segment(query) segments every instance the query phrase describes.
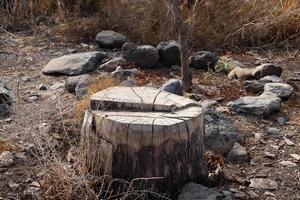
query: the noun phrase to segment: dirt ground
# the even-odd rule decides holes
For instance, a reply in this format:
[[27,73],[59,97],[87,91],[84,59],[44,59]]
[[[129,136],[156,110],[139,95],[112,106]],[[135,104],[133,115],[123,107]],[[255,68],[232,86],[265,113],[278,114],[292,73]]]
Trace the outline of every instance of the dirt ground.
[[[29,199],[23,192],[36,180],[40,173],[39,162],[32,157],[24,155],[22,149],[30,148],[30,144],[39,142],[52,143],[42,132],[41,125],[51,124],[58,134],[63,131],[63,135],[51,135],[59,141],[63,138],[67,138],[77,143],[80,133],[80,124],[74,116],[74,105],[78,100],[74,95],[70,94],[62,88],[43,91],[37,89],[40,84],[50,86],[56,83],[61,83],[67,76],[46,76],[41,73],[43,67],[50,59],[69,53],[74,50],[78,52],[89,51],[96,49],[96,44],[77,44],[71,43],[65,38],[52,32],[41,31],[16,33],[14,37],[4,33],[0,33],[0,79],[6,82],[13,90],[16,97],[10,116],[0,119],[0,151],[12,150],[17,153],[17,160],[15,165],[7,169],[0,169],[0,199]],[[232,180],[216,187],[217,191],[221,191],[231,188],[236,188],[241,191],[248,193],[252,191],[259,195],[258,199],[289,199],[293,200],[300,199],[300,162],[292,158],[289,154],[300,154],[300,109],[299,90],[292,99],[284,103],[282,111],[266,119],[233,113],[226,110],[226,115],[233,119],[236,125],[246,137],[246,147],[251,157],[251,162],[242,164],[232,164],[226,163],[223,168],[225,175]],[[202,85],[200,92],[206,98],[225,98],[218,107],[224,107],[228,102],[246,94],[242,89],[240,81],[229,81],[224,73],[203,72],[193,71],[194,85]],[[294,49],[288,52],[272,51],[257,51],[253,50],[236,54],[228,54],[234,59],[253,67],[256,59],[263,58],[281,65],[284,70],[283,77],[284,81],[290,76],[300,71],[300,53]],[[150,84],[154,82],[159,85],[169,78],[178,76],[180,71],[163,69],[141,71],[144,75],[136,79],[137,84]],[[277,190],[270,190],[274,195],[266,193],[267,190],[248,188],[249,180],[255,177],[269,178],[276,181],[279,185]],[[291,145],[284,143],[283,137],[273,137],[267,134],[268,127],[277,127],[285,137],[291,140],[295,144]],[[281,126],[275,119],[279,116],[284,116],[289,119],[286,124]],[[297,167],[284,166],[278,163],[283,160],[288,160],[296,163]],[[20,185],[14,192],[9,185],[11,181]],[[275,153],[277,158],[271,159],[266,157],[265,152]],[[254,133],[261,133],[263,137],[258,140],[254,138]],[[31,96],[37,96],[37,101],[30,102]],[[92,77],[98,77],[95,72]],[[26,80],[29,76],[31,80]]]

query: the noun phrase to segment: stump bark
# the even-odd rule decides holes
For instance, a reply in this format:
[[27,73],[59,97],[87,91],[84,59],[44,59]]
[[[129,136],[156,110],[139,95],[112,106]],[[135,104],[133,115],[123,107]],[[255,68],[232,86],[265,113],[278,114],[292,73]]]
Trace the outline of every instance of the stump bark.
[[[202,108],[195,101],[179,96],[148,87],[112,87],[95,94],[91,98],[91,111],[86,113],[82,131],[83,132],[83,145],[89,148],[84,150],[93,152],[90,158],[86,157],[89,168],[98,169],[106,173],[110,174],[115,178],[120,178],[128,180],[141,177],[163,177],[163,181],[171,185],[185,184],[189,181],[204,181],[207,176],[207,171],[203,156],[203,139],[204,129]],[[97,148],[102,159],[95,159]],[[96,160],[101,163],[94,162]],[[84,144],[86,142],[90,144]]]

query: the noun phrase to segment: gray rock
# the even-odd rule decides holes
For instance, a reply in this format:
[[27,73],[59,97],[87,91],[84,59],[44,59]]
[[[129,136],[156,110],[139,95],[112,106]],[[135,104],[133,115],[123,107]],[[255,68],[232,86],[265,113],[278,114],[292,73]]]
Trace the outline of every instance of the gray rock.
[[98,67],[98,71],[111,72],[115,71],[118,67],[123,65],[127,62],[126,61],[124,58],[120,57],[115,57],[117,58],[114,58],[103,64]]
[[4,82],[0,80],[0,104],[4,104],[3,103],[10,105],[13,101],[14,97],[12,91],[6,86]]
[[88,94],[88,88],[90,84],[90,82],[79,82],[75,89],[75,93],[78,98],[82,98]]
[[268,158],[275,159],[277,156],[275,153],[265,152],[265,156]]
[[216,54],[213,53],[208,51],[201,51],[194,53],[190,58],[190,67],[192,67],[198,69],[206,70],[209,69],[209,68],[214,70],[214,68],[219,59]]
[[262,81],[256,80],[246,80],[243,84],[243,86],[246,92],[254,94],[260,93],[263,90],[264,86],[266,83]]
[[82,83],[86,83],[90,84],[92,81],[92,77],[90,75],[86,74],[77,76],[69,77],[68,77],[65,83],[65,86],[66,90],[70,92],[70,93],[74,93],[75,92],[75,88],[76,88],[78,84]]
[[34,95],[32,97],[31,95],[28,99],[29,102],[34,102],[38,100],[38,96]]
[[192,182],[187,184],[186,184],[184,188],[182,190],[179,196],[178,195],[178,200],[217,200],[221,198],[222,198],[222,194],[219,193],[215,191],[214,190],[199,184],[193,183]]
[[272,127],[271,127],[269,128],[268,128],[267,132],[269,133],[267,134],[275,135],[279,135],[280,134],[280,130],[276,128]]
[[254,178],[250,180],[250,183],[249,187],[259,189],[264,189],[275,190],[279,187],[278,186],[277,182],[269,179],[259,178]]
[[150,45],[146,45],[138,46],[133,43],[129,42],[127,43],[125,43],[122,48],[122,57],[128,61],[132,62],[140,67],[147,68],[151,68],[155,66],[159,61],[159,57],[158,50],[154,47]]
[[180,45],[175,41],[171,41],[167,42],[161,42],[157,47],[159,53],[160,61],[164,66],[167,66],[180,65],[181,61],[180,54]]
[[13,165],[14,163],[14,159],[15,157],[13,153],[9,151],[5,151],[1,153],[0,158],[0,167],[9,167]]
[[249,156],[247,151],[245,147],[241,146],[240,144],[236,142],[236,144],[235,142],[227,157],[228,161],[233,162],[248,162],[249,160]]
[[2,117],[8,114],[9,114],[9,108],[8,104],[5,103],[1,103],[0,106],[0,117]]
[[277,117],[276,120],[281,126],[285,125],[285,123],[289,120],[287,118],[283,117]]
[[264,87],[264,92],[268,92],[276,94],[279,97],[284,100],[289,98],[294,92],[294,88],[288,84],[282,83],[267,83]]
[[69,75],[73,76],[87,73],[96,69],[97,67],[105,57],[107,57],[105,53],[101,52],[87,52],[83,53],[79,53],[75,54],[67,55],[57,58],[50,60],[47,65],[43,68],[42,72],[45,74],[62,74]]
[[290,161],[280,161],[279,164],[287,167],[297,167],[297,164]]
[[205,126],[204,143],[205,150],[209,150],[215,152],[213,153],[222,154],[227,154],[231,149],[235,142],[243,142],[244,138],[237,127],[236,127],[231,119],[227,117],[222,113],[216,111],[213,109],[208,108],[204,109],[204,122]]
[[57,82],[55,83],[50,86],[50,90],[57,90],[65,87],[65,82]]
[[120,33],[115,32],[110,30],[104,30],[97,34],[96,39],[96,41],[100,47],[107,48],[121,48],[123,44],[127,42],[128,40],[126,36]]
[[279,66],[269,63],[265,64],[263,64],[259,66],[258,66],[253,70],[252,75],[254,78],[259,79],[260,79],[266,76],[270,76],[274,75],[280,77],[282,73],[282,68]]
[[280,110],[281,106],[281,100],[278,96],[273,93],[264,92],[264,93],[259,96],[248,96],[242,97],[235,101],[228,104],[230,110],[232,110],[236,112],[241,113],[256,115],[261,115],[265,117],[269,116],[272,113]]
[[115,71],[111,73],[111,77],[119,81],[124,81],[128,79],[128,78],[138,74],[141,72],[139,70],[135,68],[129,69],[123,69],[122,67],[118,67]]
[[266,76],[260,79],[262,81],[268,83],[283,83],[284,82],[280,77],[273,75],[269,76]]
[[163,91],[164,91],[175,94],[179,95],[183,95],[183,89],[181,80],[175,79],[171,79],[169,80],[165,83],[163,85],[161,89]]

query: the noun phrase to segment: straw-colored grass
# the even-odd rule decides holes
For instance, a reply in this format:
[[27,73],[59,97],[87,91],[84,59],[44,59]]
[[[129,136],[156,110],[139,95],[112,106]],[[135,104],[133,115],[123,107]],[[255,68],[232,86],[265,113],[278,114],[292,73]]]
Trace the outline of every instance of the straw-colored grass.
[[[77,40],[93,40],[97,32],[104,29],[111,29],[122,32],[129,36],[133,40],[142,43],[156,44],[163,40],[176,39],[177,35],[169,5],[168,0],[95,0],[90,0],[86,1],[80,0],[30,0],[26,1],[12,0],[9,7],[5,0],[0,7],[0,22],[7,27],[16,28],[15,24],[33,24],[36,16],[43,15],[52,16],[65,34]],[[183,11],[186,21],[190,26],[190,42],[193,47],[238,45],[253,46],[259,46],[288,41],[299,42],[300,26],[300,1],[296,0],[207,0],[199,1],[195,0],[198,3],[189,7],[183,7]]]

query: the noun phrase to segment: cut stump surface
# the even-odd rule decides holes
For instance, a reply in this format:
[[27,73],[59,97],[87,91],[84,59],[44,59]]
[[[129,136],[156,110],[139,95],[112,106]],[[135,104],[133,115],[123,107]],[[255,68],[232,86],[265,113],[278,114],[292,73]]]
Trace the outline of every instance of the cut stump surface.
[[[183,184],[191,180],[200,180],[206,177],[206,169],[203,158],[203,114],[202,109],[198,103],[185,97],[179,96],[148,87],[112,87],[95,94],[91,98],[91,113],[93,117],[94,131],[94,135],[112,146],[112,152],[107,155],[103,155],[106,168],[106,172],[117,178],[124,178],[128,180],[141,177],[162,177],[170,183]],[[104,150],[98,150],[101,152],[107,152]]]

